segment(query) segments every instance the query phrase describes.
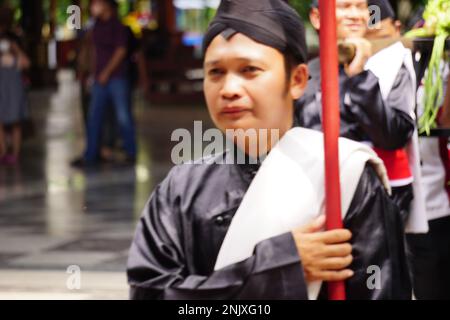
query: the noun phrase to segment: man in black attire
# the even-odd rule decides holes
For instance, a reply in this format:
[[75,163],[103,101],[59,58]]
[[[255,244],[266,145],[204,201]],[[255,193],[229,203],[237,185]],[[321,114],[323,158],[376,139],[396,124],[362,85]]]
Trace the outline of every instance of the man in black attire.
[[[398,205],[401,210],[402,218],[405,224],[409,216],[410,204],[413,198],[412,177],[405,148],[410,141],[415,129],[415,120],[406,110],[410,102],[415,96],[412,80],[407,70],[403,65],[398,74],[388,98],[384,99],[380,90],[379,79],[369,70],[365,70],[365,65],[373,53],[371,43],[364,38],[367,34],[369,17],[368,0],[337,0],[337,32],[339,40],[353,44],[356,48],[356,55],[353,61],[348,65],[339,65],[340,107],[340,115],[341,121],[340,136],[370,145],[385,162],[392,185],[394,202]],[[308,63],[311,78],[306,92],[296,103],[295,113],[300,126],[322,131],[321,68],[319,58],[315,58]],[[371,5],[379,5],[382,20],[395,17],[393,11],[387,1],[369,1]],[[318,1],[313,1],[310,16],[313,26],[320,32],[320,18],[318,8]]]
[[[347,298],[352,299],[410,299],[411,291],[404,254],[401,217],[371,165],[367,163],[344,221],[346,229],[323,232],[324,218],[320,217],[308,225],[262,241],[256,246],[251,257],[218,270],[214,270],[216,259],[232,220],[261,164],[219,164],[213,160],[222,159],[234,160],[229,152],[225,152],[211,161],[202,160],[174,167],[165,180],[157,186],[147,205],[139,222],[129,256],[127,268],[131,299],[308,299],[306,284],[315,281],[346,281]],[[212,119],[218,128],[224,132],[228,129],[279,129],[281,137],[294,126],[293,101],[302,95],[307,84],[306,47],[303,25],[297,13],[282,1],[267,0],[241,1],[223,1],[205,36],[205,96]],[[367,285],[367,268],[374,265],[381,267],[380,288],[371,290]],[[256,157],[244,146],[235,142],[238,148],[246,153],[248,158]],[[326,291],[323,285],[320,298],[325,298]]]

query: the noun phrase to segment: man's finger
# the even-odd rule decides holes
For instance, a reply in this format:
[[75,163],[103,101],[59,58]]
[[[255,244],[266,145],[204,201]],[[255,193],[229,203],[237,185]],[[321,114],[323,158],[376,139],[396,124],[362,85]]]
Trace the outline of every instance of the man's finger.
[[352,252],[352,248],[351,244],[347,243],[342,244],[326,245],[323,250],[324,250],[324,256],[329,257],[344,257],[351,254]]
[[320,280],[327,281],[342,281],[347,279],[353,276],[354,272],[352,270],[346,269],[345,270],[337,271],[320,271],[316,273],[315,277]]
[[346,242],[350,240],[352,236],[351,232],[349,230],[345,229],[335,229],[337,230],[332,230],[318,233],[313,236],[316,237],[316,240],[322,242],[326,244],[336,244]]
[[341,270],[348,267],[352,262],[354,258],[350,255],[348,255],[344,257],[338,257],[328,258],[324,259],[318,263],[318,265],[321,269],[328,270]]

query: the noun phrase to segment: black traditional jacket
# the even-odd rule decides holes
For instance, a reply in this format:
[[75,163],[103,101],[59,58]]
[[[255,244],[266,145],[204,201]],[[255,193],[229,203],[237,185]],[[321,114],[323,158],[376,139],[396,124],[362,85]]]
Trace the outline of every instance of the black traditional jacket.
[[[348,77],[341,65],[339,70],[340,108],[340,116],[341,120],[340,131],[340,136],[359,142],[370,142],[376,147],[388,150],[396,150],[405,147],[414,132],[415,122],[409,114],[403,111],[401,104],[407,100],[413,98],[415,93],[411,89],[410,78],[406,68],[402,67],[396,79],[392,90],[386,102],[383,101],[377,77],[372,72],[367,70],[353,77]],[[295,114],[297,122],[303,127],[322,131],[322,111],[320,61],[317,57],[308,64],[309,72],[311,77],[305,93],[295,104]]]
[[[287,233],[259,242],[250,258],[214,272],[214,266],[222,243],[232,220],[251,182],[259,169],[259,165],[218,164],[195,163],[175,166],[163,182],[156,187],[140,219],[130,251],[127,269],[131,299],[307,299],[306,285],[301,262],[292,234]],[[344,222],[346,228],[351,229],[354,261],[350,267],[356,274],[345,283],[348,299],[410,299],[411,291],[405,255],[402,221],[397,208],[390,199],[373,168],[367,165],[360,179],[358,187]],[[379,287],[373,288],[367,284],[374,268],[379,268]],[[326,291],[323,285],[321,297],[326,297]],[[253,227],[258,228],[258,220]],[[222,157],[230,156],[225,152]]]

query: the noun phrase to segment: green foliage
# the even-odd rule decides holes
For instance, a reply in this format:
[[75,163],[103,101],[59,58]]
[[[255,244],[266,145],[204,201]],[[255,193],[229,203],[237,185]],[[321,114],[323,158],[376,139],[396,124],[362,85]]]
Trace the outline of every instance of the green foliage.
[[435,37],[432,55],[430,61],[427,74],[424,83],[425,88],[424,107],[424,112],[419,121],[419,128],[421,133],[430,134],[430,130],[437,126],[436,121],[439,108],[438,103],[442,100],[443,94],[443,84],[440,65],[444,57],[445,40],[450,36],[450,0],[430,0],[427,4],[423,17],[426,20],[423,28],[410,31],[406,36],[413,37]]
[[65,25],[67,20],[67,9],[71,4],[72,6],[72,1],[70,0],[57,0],[56,3],[56,24],[60,26]]
[[304,21],[308,21],[309,19],[309,13],[310,7],[312,0],[290,0],[288,1],[291,6],[296,9],[296,10],[299,14],[304,20]]
[[20,20],[22,16],[22,11],[20,5],[20,0],[0,0],[0,6],[5,5],[6,5],[13,9],[14,11],[14,19],[15,23],[18,23]]
[[120,1],[118,1],[119,6],[118,7],[118,13],[120,17],[124,17],[129,14],[130,8],[130,1],[124,0]]

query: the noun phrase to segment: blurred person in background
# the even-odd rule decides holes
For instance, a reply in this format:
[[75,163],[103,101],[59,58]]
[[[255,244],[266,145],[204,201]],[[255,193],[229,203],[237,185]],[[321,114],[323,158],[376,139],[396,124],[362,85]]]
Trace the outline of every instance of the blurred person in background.
[[93,0],[91,6],[91,12],[96,21],[92,31],[92,36],[95,58],[95,78],[92,90],[92,97],[89,109],[87,125],[87,141],[84,156],[72,162],[73,167],[81,167],[95,165],[100,161],[100,149],[102,129],[105,122],[105,117],[109,105],[113,106],[115,113],[115,119],[118,125],[126,154],[125,163],[134,164],[136,157],[136,147],[134,123],[131,110],[131,89],[128,74],[129,62],[128,58],[129,38],[129,33],[124,25],[119,21],[117,13],[117,3],[113,0]]
[[[388,0],[368,0],[369,5],[378,7],[380,15],[380,21],[369,27],[366,38],[375,43],[381,44],[381,49],[369,59],[365,67],[378,77],[384,104],[399,114],[409,115],[415,124],[416,94],[417,87],[416,75],[411,50],[406,48],[401,41],[401,23],[396,17],[395,11]],[[416,124],[412,136],[396,149],[387,149],[380,147],[373,148],[383,160],[386,166],[392,189],[392,196],[395,203],[399,206],[405,223],[409,222],[406,228],[407,233],[411,229],[416,233],[427,233],[427,227],[425,211],[425,201],[421,183],[419,147],[418,131]],[[414,224],[420,224],[422,228],[410,228]]]
[[[448,150],[448,137],[425,136],[420,138],[420,148],[422,179],[426,202],[426,210],[429,227],[428,234],[407,235],[408,244],[412,252],[413,287],[416,298],[421,300],[450,299],[450,207],[449,194],[450,164]],[[437,103],[441,107],[438,121],[439,125],[446,128],[450,127],[450,63],[441,63],[445,94],[444,100]],[[424,102],[425,86],[422,80],[417,93],[418,115],[424,110]]]
[[[340,136],[369,145],[377,151],[379,155],[389,153],[387,157],[379,156],[384,160],[389,157],[391,161],[387,165],[388,172],[391,183],[395,179],[407,182],[406,193],[397,194],[398,189],[394,191],[394,199],[397,204],[401,204],[402,220],[408,224],[412,220],[409,216],[409,206],[412,199],[412,190],[410,185],[412,181],[412,174],[409,167],[408,158],[405,152],[396,150],[402,149],[408,144],[415,131],[415,121],[410,112],[405,110],[415,103],[404,100],[397,101],[398,93],[405,89],[410,89],[410,97],[414,97],[414,86],[406,68],[401,69],[401,75],[397,79],[395,94],[386,95],[386,90],[381,90],[381,82],[377,75],[367,67],[376,53],[373,45],[366,37],[371,19],[369,8],[369,0],[336,0],[337,35],[338,42],[355,47],[355,56],[349,63],[341,63],[339,67],[340,109]],[[322,130],[322,105],[321,72],[320,60],[317,58],[310,61],[308,65],[311,77],[305,94],[296,103],[296,116],[300,126],[317,130]],[[320,33],[320,14],[317,1],[313,1],[310,13],[310,20],[314,28]],[[416,223],[411,229],[418,230],[426,229],[426,220],[422,219],[423,224]],[[386,10],[381,10],[382,16],[389,15]]]
[[[386,106],[383,100],[378,79],[371,71],[365,69],[365,65],[373,54],[372,44],[365,37],[367,32],[370,15],[367,0],[338,0],[336,4],[337,28],[338,41],[353,45],[355,49],[355,56],[351,62],[339,65],[340,107],[341,125],[340,136],[356,141],[368,143],[371,145],[389,150],[395,150],[405,145],[414,132],[415,124],[411,116],[399,110]],[[305,95],[296,102],[296,116],[300,126],[317,130],[322,130],[321,70],[320,62],[317,58],[309,61],[308,65],[311,77]],[[313,1],[310,13],[310,21],[315,29],[320,33],[320,16],[318,6],[318,1]]]
[[[77,60],[77,76],[80,83],[81,107],[84,127],[87,132],[88,126],[89,108],[91,103],[92,91],[95,80],[95,50],[93,36],[93,28],[95,24],[95,19],[90,19],[83,30],[79,34],[80,43],[79,46]],[[105,117],[102,128],[99,155],[99,160],[103,163],[112,162],[114,157],[113,150],[119,137],[114,108],[110,100],[105,112]]]
[[[0,8],[0,163],[6,165],[15,165],[18,163],[21,149],[22,139],[22,123],[26,118],[28,114],[28,108],[26,95],[22,77],[22,71],[30,67],[30,62],[27,56],[21,47],[19,37],[12,31],[13,19],[13,13],[11,9],[5,6]],[[11,144],[9,145],[5,129],[7,126],[11,134]]]

